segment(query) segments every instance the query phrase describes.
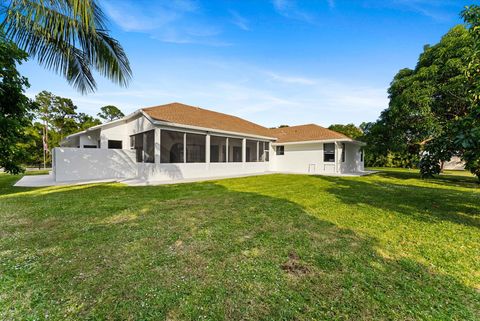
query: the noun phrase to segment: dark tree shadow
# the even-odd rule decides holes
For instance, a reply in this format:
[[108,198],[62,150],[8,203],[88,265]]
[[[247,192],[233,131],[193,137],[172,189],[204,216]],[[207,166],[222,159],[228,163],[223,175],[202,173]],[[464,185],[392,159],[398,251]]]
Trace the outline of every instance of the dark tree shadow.
[[[480,306],[478,293],[454,278],[407,258],[391,258],[380,255],[376,249],[378,242],[310,215],[298,204],[279,198],[229,190],[215,182],[151,187],[129,187],[107,184],[75,190],[64,190],[42,195],[11,195],[3,199],[0,250],[2,261],[0,268],[3,310],[0,315],[4,319],[28,318],[95,319],[189,319],[230,320],[253,319],[474,319],[479,317]],[[355,194],[356,189],[367,189],[367,193],[362,193],[362,201],[376,203],[377,187],[356,181],[346,182],[331,191],[347,202],[355,202],[343,194]]]
[[[422,221],[430,222],[434,222],[442,220],[452,222],[469,226],[480,227],[480,213],[477,208],[480,203],[480,196],[478,193],[447,189],[410,185],[397,184],[390,182],[377,183],[379,182],[365,180],[361,178],[346,179],[342,179],[330,177],[322,177],[322,179],[335,183],[327,189],[327,191],[346,204],[356,205],[363,204],[389,211],[393,211]],[[381,173],[377,175],[399,178],[410,178],[406,175],[394,175]]]

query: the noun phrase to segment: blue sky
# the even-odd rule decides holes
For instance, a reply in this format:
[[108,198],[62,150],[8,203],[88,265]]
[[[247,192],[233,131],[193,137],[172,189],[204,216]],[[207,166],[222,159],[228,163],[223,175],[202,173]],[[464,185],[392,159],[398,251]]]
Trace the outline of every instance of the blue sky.
[[134,77],[128,88],[121,88],[99,77],[99,87],[96,93],[83,96],[68,86],[62,78],[38,66],[34,60],[21,66],[21,72],[30,79],[31,87],[27,92],[31,97],[43,89],[73,99],[80,111],[95,115],[101,106],[113,103],[127,114],[139,108],[177,101],[239,116],[266,126],[290,125],[316,123],[325,126],[335,123],[359,123],[375,120],[388,103],[386,91],[392,78],[399,69],[414,66],[424,45],[435,43],[453,26],[460,23],[459,13],[465,5],[473,3],[459,0],[360,0],[352,1],[330,0],[246,0],[226,1],[174,0],[154,1],[132,0],[100,0],[109,19],[111,33],[122,43],[131,61]]

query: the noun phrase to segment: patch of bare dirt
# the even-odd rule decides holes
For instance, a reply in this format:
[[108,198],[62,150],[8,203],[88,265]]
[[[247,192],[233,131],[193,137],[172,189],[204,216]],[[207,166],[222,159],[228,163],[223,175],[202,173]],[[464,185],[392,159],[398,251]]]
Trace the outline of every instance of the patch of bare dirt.
[[310,271],[310,269],[306,266],[300,262],[300,258],[298,254],[296,252],[292,251],[289,254],[287,262],[281,265],[282,270],[291,275],[298,276],[307,275]]

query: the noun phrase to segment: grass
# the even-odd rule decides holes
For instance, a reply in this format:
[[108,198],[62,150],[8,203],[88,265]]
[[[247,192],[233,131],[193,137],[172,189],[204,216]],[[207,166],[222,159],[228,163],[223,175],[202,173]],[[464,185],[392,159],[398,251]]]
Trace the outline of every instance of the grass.
[[473,177],[445,175],[436,180],[419,180],[417,171],[385,170],[369,177],[327,177],[296,175],[271,175],[188,184],[148,187],[129,187],[119,184],[104,184],[39,188],[15,188],[10,186],[20,177],[0,175],[0,319],[40,320],[45,319],[71,319],[240,320],[383,319],[478,320],[480,315],[480,190]]

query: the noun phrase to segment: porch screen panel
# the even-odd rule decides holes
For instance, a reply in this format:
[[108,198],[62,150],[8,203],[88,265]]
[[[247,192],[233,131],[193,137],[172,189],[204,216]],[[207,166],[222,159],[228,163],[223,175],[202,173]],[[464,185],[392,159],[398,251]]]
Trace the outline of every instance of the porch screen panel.
[[143,133],[143,142],[144,148],[143,146],[144,152],[144,156],[143,154],[144,160],[142,160],[146,163],[154,163],[154,156],[155,150],[154,141],[154,130],[153,130]]
[[263,162],[268,162],[269,160],[269,142],[259,142],[259,151],[260,155],[259,160]]
[[335,144],[333,143],[324,143],[324,162],[335,162]]
[[258,147],[258,141],[247,140],[246,143],[246,161],[249,162],[257,162],[258,160],[258,150],[257,145]]
[[206,135],[197,134],[193,134],[187,133],[186,136],[186,161],[189,163],[202,163],[206,162]]
[[233,138],[229,138],[228,141],[228,161],[231,162],[242,162],[242,139]]
[[226,154],[227,138],[225,137],[214,136],[210,136],[210,162],[226,162]]
[[161,149],[161,163],[184,163],[184,133],[182,132],[173,131],[165,130],[161,130],[161,143],[160,141]]
[[141,134],[131,135],[131,148],[135,150],[136,156],[136,161],[139,162],[143,162],[143,135]]

